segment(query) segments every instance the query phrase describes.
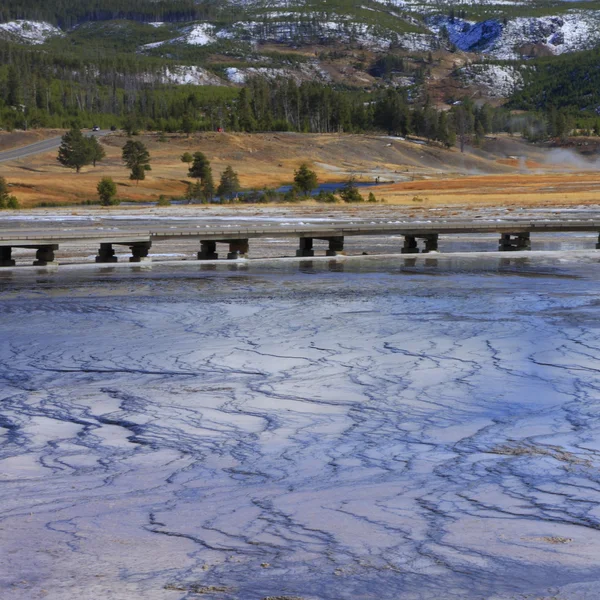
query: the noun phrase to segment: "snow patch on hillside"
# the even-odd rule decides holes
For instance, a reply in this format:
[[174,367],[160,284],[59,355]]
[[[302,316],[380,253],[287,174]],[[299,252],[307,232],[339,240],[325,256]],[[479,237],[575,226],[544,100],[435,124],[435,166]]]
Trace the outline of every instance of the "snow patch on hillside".
[[504,24],[494,19],[476,23],[459,19],[450,20],[447,16],[434,16],[429,21],[430,28],[438,35],[447,34],[448,41],[463,51],[480,52],[491,55],[498,59],[509,60],[529,55],[534,47],[549,54],[555,55],[595,47],[600,41],[600,11],[573,10],[560,16],[532,17],[519,17],[511,20]]
[[143,50],[147,50],[159,47],[167,43],[169,43],[173,40],[167,40],[165,41],[161,41],[147,44],[143,45],[140,49]]
[[214,26],[207,23],[200,23],[192,26],[182,37],[186,43],[191,45],[202,46],[213,43],[217,40],[214,36]]
[[478,64],[462,68],[459,72],[461,77],[465,83],[472,85],[476,85],[484,87],[490,97],[506,97],[521,89],[524,83],[523,76],[517,67],[513,66],[486,64]]
[[207,23],[198,23],[185,27],[180,30],[182,35],[172,39],[151,43],[141,46],[142,50],[156,48],[168,44],[177,43],[198,46],[208,45],[216,41],[214,25]]
[[313,42],[325,42],[334,39],[341,42],[361,45],[373,49],[388,49],[393,38],[398,36],[386,29],[362,23],[355,22],[340,16],[338,20],[325,21],[314,18],[304,20],[263,22],[251,21],[238,22],[229,27],[218,32],[216,36],[223,39],[239,39],[254,42],[261,42],[268,41],[284,43],[292,41],[308,43]]
[[7,34],[12,40],[32,44],[43,44],[51,37],[64,35],[60,29],[48,23],[24,20],[18,20],[0,24],[0,35],[3,33]]
[[540,44],[554,55],[591,48],[597,45],[600,40],[600,11],[573,11],[560,16],[535,18],[519,18],[509,21],[503,32],[500,42],[492,49],[492,53],[499,58],[519,58],[518,49],[527,44],[532,45]]
[[300,66],[293,69],[261,67],[254,67],[242,68],[230,67],[225,69],[226,77],[231,83],[240,84],[244,84],[248,79],[258,76],[269,79],[284,78],[290,78],[295,80],[296,82],[317,80],[326,81],[330,80],[329,75],[321,69],[317,62],[300,65]]
[[186,84],[197,85],[223,85],[223,81],[218,77],[212,73],[206,70],[196,66],[182,66],[167,67],[164,71],[161,77],[161,83],[170,83],[182,85]]
[[[444,4],[437,0],[374,0],[381,4],[394,6],[400,8],[415,10],[421,9],[424,10],[429,10],[433,7],[438,8]],[[476,0],[456,0],[446,2],[446,8],[455,7],[471,7],[475,5],[493,5],[516,6],[527,6],[527,0],[523,1],[515,0]],[[573,0],[564,0],[567,1],[575,1]]]
[[[573,9],[560,16],[520,17],[505,22],[495,19],[477,22],[457,18],[451,19],[446,15],[431,15],[427,20],[429,32],[399,34],[386,27],[353,20],[350,15],[331,12],[301,11],[286,11],[284,7],[299,7],[299,0],[291,2],[277,0],[273,2],[260,2],[260,7],[273,9],[261,16],[260,20],[243,20],[224,27],[205,22],[183,25],[174,38],[145,45],[142,51],[173,43],[200,46],[206,46],[221,39],[236,40],[257,44],[263,42],[288,43],[328,43],[333,41],[385,52],[391,47],[402,47],[409,51],[427,52],[450,44],[465,52],[477,52],[508,60],[535,55],[557,54],[590,48],[600,44],[600,11]],[[413,2],[407,1],[405,5],[416,6]],[[397,1],[394,5],[403,6],[403,2]],[[160,22],[151,24],[160,27]]]

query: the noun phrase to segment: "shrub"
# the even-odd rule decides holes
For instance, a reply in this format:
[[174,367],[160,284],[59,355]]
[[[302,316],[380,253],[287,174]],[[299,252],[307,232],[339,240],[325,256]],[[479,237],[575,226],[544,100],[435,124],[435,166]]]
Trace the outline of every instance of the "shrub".
[[112,205],[117,192],[117,188],[115,183],[111,177],[103,177],[97,185],[97,190],[100,201],[103,206],[108,206]]
[[7,208],[10,209],[19,209],[20,207],[18,200],[14,195],[13,195],[8,198],[7,203]]
[[333,192],[327,192],[323,190],[321,190],[315,198],[317,202],[330,203],[335,203],[339,200],[338,199]]
[[358,191],[354,177],[350,177],[343,188],[338,192],[343,201],[347,203],[361,202],[365,201],[361,195]]
[[4,177],[0,177],[0,209],[6,209],[4,208],[15,209],[19,209],[19,204],[17,198],[9,193],[8,184]]

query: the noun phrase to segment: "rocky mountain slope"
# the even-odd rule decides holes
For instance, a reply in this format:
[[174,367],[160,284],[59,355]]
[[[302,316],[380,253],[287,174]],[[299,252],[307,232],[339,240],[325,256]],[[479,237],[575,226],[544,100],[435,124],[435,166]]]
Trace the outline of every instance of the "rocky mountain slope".
[[[150,20],[157,10],[144,12],[144,0],[141,4],[134,14],[114,9],[110,12],[89,11],[72,26],[64,26],[65,14],[51,12],[52,2],[45,3],[49,22],[32,19],[6,20],[0,26],[0,38],[13,43],[35,45],[57,51],[97,48],[97,53],[124,52],[164,61],[164,67],[143,76],[147,82],[205,85],[240,85],[255,74],[268,77],[289,76],[298,80],[318,80],[364,87],[382,84],[413,86],[453,77],[453,85],[477,91],[480,96],[490,99],[507,97],[522,86],[524,62],[533,57],[550,56],[594,48],[600,44],[600,2],[536,2],[497,0],[445,2],[438,0],[306,0],[232,0],[222,3],[206,2],[208,19],[187,21],[184,13],[165,13],[165,20]],[[374,72],[373,66],[380,56],[389,54],[407,58],[382,74]],[[435,69],[431,54],[454,57],[450,69]],[[27,16],[27,2],[21,13]],[[32,16],[41,12],[31,9]],[[508,65],[497,61],[512,61]]]

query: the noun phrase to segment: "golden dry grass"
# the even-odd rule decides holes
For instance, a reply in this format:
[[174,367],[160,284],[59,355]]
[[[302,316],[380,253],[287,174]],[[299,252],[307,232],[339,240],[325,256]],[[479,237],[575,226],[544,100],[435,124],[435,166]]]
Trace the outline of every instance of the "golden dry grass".
[[[291,182],[294,170],[304,161],[312,165],[322,182],[341,182],[351,175],[362,181],[405,179],[402,183],[384,184],[372,189],[376,195],[391,204],[414,206],[495,205],[499,206],[538,205],[543,206],[597,203],[600,199],[600,175],[593,171],[578,172],[565,168],[556,173],[557,167],[543,164],[541,151],[511,139],[494,141],[493,151],[461,154],[457,149],[448,150],[375,135],[232,134],[206,133],[192,136],[170,135],[162,142],[155,133],[139,137],[148,145],[152,158],[152,169],[146,180],[137,185],[128,178],[129,173],[121,163],[121,149],[126,140],[122,134],[114,134],[102,139],[108,157],[95,168],[86,166],[79,175],[56,162],[56,151],[0,165],[0,174],[6,177],[23,206],[35,206],[42,202],[73,204],[96,198],[96,184],[102,176],[110,176],[117,182],[120,199],[136,201],[155,200],[161,193],[171,198],[183,195],[188,181],[186,165],[179,160],[183,152],[203,151],[211,161],[216,182],[223,168],[230,165],[239,173],[243,188],[275,187]],[[28,142],[54,135],[58,132],[28,133]],[[526,152],[531,154],[520,160],[508,155]],[[12,141],[17,145],[23,145],[24,136],[16,136]],[[520,173],[524,166],[536,172]]]
[[388,201],[401,204],[415,202],[415,197],[424,203],[440,205],[456,205],[541,206],[587,204],[597,204],[600,200],[600,174],[593,172],[549,174],[542,173],[528,174],[515,173],[509,177],[494,175],[452,178],[434,181],[421,181],[383,186],[378,193]]

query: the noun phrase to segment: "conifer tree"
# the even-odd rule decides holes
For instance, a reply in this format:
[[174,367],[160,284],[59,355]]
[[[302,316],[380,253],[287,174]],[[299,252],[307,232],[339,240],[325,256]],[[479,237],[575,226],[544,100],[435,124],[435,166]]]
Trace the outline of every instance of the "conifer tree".
[[132,167],[130,175],[130,179],[136,181],[136,185],[140,183],[138,182],[145,179],[146,170],[144,166],[139,164],[137,164]]
[[231,166],[227,166],[221,175],[220,183],[216,193],[221,197],[231,199],[236,196],[240,189],[240,185],[238,176]]
[[94,135],[87,138],[87,140],[90,156],[90,160],[95,168],[97,162],[101,161],[106,155],[105,150]]
[[92,159],[89,142],[83,135],[79,128],[74,127],[62,136],[62,141],[59,148],[57,160],[64,166],[75,169],[78,174],[82,167],[91,163]]
[[138,115],[130,114],[126,116],[126,117],[123,123],[123,128],[129,137],[139,135],[139,120],[137,116]]
[[240,91],[237,103],[237,118],[241,131],[251,132],[256,129],[256,120],[253,113],[248,91],[244,86]]
[[18,71],[15,65],[10,65],[8,70],[7,83],[6,82],[7,90],[7,103],[9,106],[16,107],[20,105],[22,101],[22,87]]
[[150,155],[145,145],[140,141],[128,140],[124,146],[122,152],[122,159],[126,166],[131,170],[130,179],[135,180],[138,184],[140,180],[145,180],[145,172],[151,170],[150,164]]
[[311,194],[309,193],[318,186],[318,179],[316,173],[310,169],[306,163],[302,163],[298,169],[294,173],[294,183],[296,187],[306,195]]
[[201,187],[203,199],[208,202],[214,198],[215,188],[210,163],[206,156],[201,152],[196,152],[193,156],[193,161],[188,172],[188,176],[197,179]]
[[191,133],[193,132],[195,127],[193,121],[187,113],[183,115],[181,122],[181,129],[189,139]]

